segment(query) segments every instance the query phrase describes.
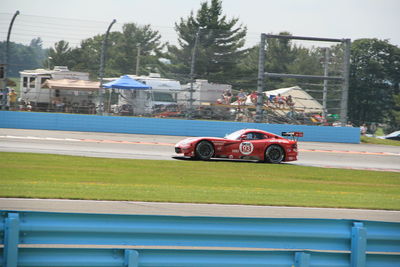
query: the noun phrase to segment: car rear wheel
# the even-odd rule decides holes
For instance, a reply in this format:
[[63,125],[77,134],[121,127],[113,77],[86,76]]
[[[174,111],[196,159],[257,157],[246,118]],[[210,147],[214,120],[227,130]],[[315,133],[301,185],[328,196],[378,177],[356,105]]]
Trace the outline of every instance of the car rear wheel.
[[281,146],[277,145],[272,145],[268,147],[265,152],[265,162],[272,163],[276,164],[281,163],[284,158],[284,152]]
[[212,144],[210,142],[206,141],[200,141],[197,145],[195,151],[195,157],[196,159],[205,160],[209,160],[214,154],[214,148]]

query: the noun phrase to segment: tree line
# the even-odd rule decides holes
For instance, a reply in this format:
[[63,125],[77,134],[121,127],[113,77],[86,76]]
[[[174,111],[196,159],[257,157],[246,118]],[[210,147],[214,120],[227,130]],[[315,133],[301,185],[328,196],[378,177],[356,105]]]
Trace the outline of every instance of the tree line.
[[[190,81],[193,52],[195,53],[194,77],[204,79],[216,83],[229,83],[236,89],[255,90],[257,85],[258,61],[259,45],[245,49],[247,29],[237,18],[229,18],[223,13],[221,0],[211,0],[201,3],[200,9],[175,23],[175,30],[179,38],[176,45],[162,42],[160,33],[149,25],[141,26],[135,23],[128,23],[124,25],[121,32],[110,32],[106,54],[105,77],[115,77],[125,74],[135,74],[144,75],[154,72],[160,73],[163,77],[176,79],[184,83]],[[400,48],[387,40],[369,39],[359,39],[352,42],[351,57],[349,99],[349,120],[356,126],[372,122],[389,124],[389,130],[400,129]],[[33,39],[29,46],[12,43],[10,49],[10,76],[19,76],[18,71],[38,67],[46,67],[58,65],[67,66],[72,70],[89,72],[93,79],[97,79],[100,62],[101,46],[105,35],[97,35],[82,41],[79,47],[71,47],[67,41],[61,40],[49,49],[43,49],[40,38]],[[323,65],[325,50],[317,47],[306,47],[298,45],[287,39],[267,39],[265,71],[269,72],[320,75],[324,73]],[[299,84],[303,89],[308,87],[311,95],[320,100],[322,86],[314,81],[287,79],[267,79],[266,90],[280,88]],[[329,75],[341,75],[342,67],[343,49],[341,45],[330,46]],[[328,108],[339,107],[340,86],[330,82]],[[0,49],[4,51],[5,42],[1,42]],[[290,32],[281,32],[280,35],[290,35]]]

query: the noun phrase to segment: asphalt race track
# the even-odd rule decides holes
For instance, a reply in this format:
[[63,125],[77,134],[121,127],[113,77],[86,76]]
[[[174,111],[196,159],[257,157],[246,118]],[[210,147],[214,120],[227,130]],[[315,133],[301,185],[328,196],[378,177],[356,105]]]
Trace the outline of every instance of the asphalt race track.
[[[56,200],[0,199],[0,209],[7,210],[26,210],[74,212],[115,213],[176,215],[189,216],[216,216],[298,218],[326,218],[372,220],[395,221],[400,222],[400,211],[387,211],[344,209],[328,209],[284,207],[265,207],[255,206],[157,203],[131,202]],[[9,129],[0,128],[0,152],[26,152],[74,155],[95,157],[165,160],[176,160],[173,145],[184,137],[148,135],[58,131]],[[393,146],[304,142],[299,142],[299,161],[290,164],[336,168],[345,168],[400,172],[400,148]]]
[[[95,157],[142,159],[167,160],[177,160],[172,158],[175,155],[173,145],[184,137],[171,136],[103,133],[55,131],[37,130],[0,129],[0,151],[44,153],[72,155]],[[291,164],[310,166],[375,170],[400,172],[400,147],[378,145],[358,144],[321,143],[311,142],[299,142],[299,160]]]

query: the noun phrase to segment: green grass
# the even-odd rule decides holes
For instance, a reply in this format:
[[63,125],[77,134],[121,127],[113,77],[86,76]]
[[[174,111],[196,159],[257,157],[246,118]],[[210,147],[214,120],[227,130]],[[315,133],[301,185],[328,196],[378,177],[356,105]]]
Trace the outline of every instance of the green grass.
[[385,135],[384,131],[382,127],[378,127],[375,132],[374,135],[377,136],[381,136]]
[[326,207],[338,207],[400,210],[400,174],[393,172],[381,172],[316,168],[281,164],[279,165],[231,162],[169,161],[111,159],[24,153],[4,153],[0,154],[0,197],[7,197],[81,199],[146,201],[239,204]]
[[400,146],[400,141],[393,140],[381,139],[376,138],[372,137],[361,136],[361,141],[362,143],[373,144],[385,145]]

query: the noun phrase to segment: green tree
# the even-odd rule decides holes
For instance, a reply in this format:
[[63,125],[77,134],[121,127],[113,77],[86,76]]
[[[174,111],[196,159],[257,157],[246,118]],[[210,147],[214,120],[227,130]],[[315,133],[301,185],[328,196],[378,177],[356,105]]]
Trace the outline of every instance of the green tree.
[[50,48],[48,53],[48,57],[43,63],[44,66],[66,66],[71,68],[75,63],[72,59],[71,56],[71,49],[68,42],[64,40],[60,40],[62,41],[57,42],[54,44],[54,48]]
[[349,119],[357,125],[373,122],[393,124],[394,117],[392,112],[395,107],[395,101],[394,96],[399,95],[400,73],[400,48],[391,44],[387,40],[369,39],[360,39],[353,42],[352,46],[351,55],[350,87],[349,90]]
[[245,50],[243,49],[247,29],[242,24],[238,25],[238,18],[229,19],[224,15],[222,15],[222,1],[218,0],[211,0],[211,3],[203,2],[196,15],[192,13],[186,19],[181,18],[180,22],[175,24],[175,29],[178,35],[179,46],[168,46],[169,55],[172,62],[171,71],[188,77],[191,67],[192,52],[197,38],[198,42],[195,69],[196,76],[206,79],[213,82],[228,82],[232,80],[238,72],[237,65]]
[[255,46],[246,50],[238,63],[239,72],[232,81],[233,87],[239,89],[245,89],[248,91],[256,89],[257,85],[258,73],[259,47],[259,44]]
[[[80,47],[71,50],[70,56],[74,63],[71,67],[72,70],[89,72],[92,79],[97,79],[99,74],[100,62],[102,43],[104,38],[104,34],[102,35],[97,35],[93,37],[81,41]],[[106,76],[109,75],[108,63],[108,59],[112,57],[110,53],[110,47],[114,44],[113,40],[119,36],[119,32],[111,32],[109,35],[108,49],[107,49],[106,57],[105,72]]]
[[388,129],[388,133],[389,132],[395,131],[400,129],[400,94],[395,94],[393,97],[394,104],[390,114],[389,115],[390,121],[390,125]]
[[161,56],[161,50],[163,49],[164,45],[160,42],[161,36],[158,31],[152,30],[150,25],[140,26],[134,23],[124,24],[122,32],[113,40],[114,44],[110,49],[109,66],[120,74],[124,74],[128,73],[135,74],[138,59],[137,57],[139,51],[139,74],[146,74],[150,71],[154,71],[159,64],[157,58]]
[[[316,75],[321,75],[323,71],[321,60],[323,53],[321,49],[303,47],[295,45],[288,39],[268,38],[266,43],[265,70],[266,72],[283,74],[286,73]],[[258,67],[259,55],[259,45],[257,45],[248,50],[240,61],[239,65],[240,71],[242,74],[240,81],[238,79],[238,84],[241,84],[243,88],[251,89],[257,86]],[[287,86],[292,86],[299,83],[309,81],[283,78],[270,78],[266,80],[266,89],[270,90]],[[282,32],[278,35],[292,35],[288,32]]]
[[311,47],[313,48],[307,48],[299,46],[293,46],[291,50],[290,54],[292,58],[287,62],[285,68],[288,73],[296,74],[313,75],[323,75],[323,66],[324,56],[325,52],[324,49],[317,48]]
[[31,40],[29,47],[29,48],[32,52],[32,56],[34,59],[37,65],[42,65],[40,66],[44,67],[43,62],[46,56],[47,52],[48,51],[41,46],[43,46],[43,42],[41,38],[39,37]]
[[[296,56],[296,52],[293,45],[291,39],[269,38],[268,37],[266,45],[266,71],[276,73],[288,73],[289,69],[289,65],[295,60]],[[291,34],[287,32],[282,32],[278,35],[286,35],[290,36]]]
[[[8,57],[9,64],[7,73],[9,77],[19,77],[19,71],[38,68],[42,67],[42,63],[44,59],[46,52],[42,47],[42,42],[40,38],[36,38],[31,41],[30,45],[26,45],[10,42],[9,47],[9,59]],[[0,43],[0,61],[5,62],[6,43],[5,41]]]
[[[109,32],[107,48],[105,52],[105,61],[104,72],[106,77],[113,77],[125,74],[135,74],[138,50],[140,45],[140,70],[139,74],[145,74],[156,69],[159,63],[157,59],[160,56],[163,45],[160,41],[161,37],[158,31],[151,30],[150,25],[140,26],[133,23],[123,25],[123,32]],[[93,79],[97,78],[99,73],[102,45],[105,35],[103,34],[86,39],[81,42],[80,47],[75,48],[68,51],[64,50],[60,46],[59,50],[64,51],[68,54],[70,66],[69,64],[70,69],[78,71],[88,71]]]

